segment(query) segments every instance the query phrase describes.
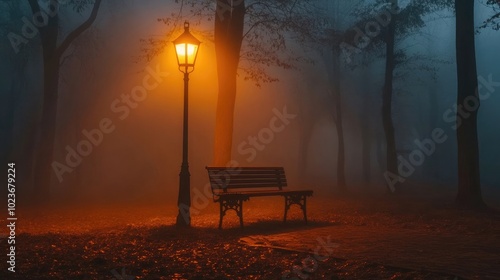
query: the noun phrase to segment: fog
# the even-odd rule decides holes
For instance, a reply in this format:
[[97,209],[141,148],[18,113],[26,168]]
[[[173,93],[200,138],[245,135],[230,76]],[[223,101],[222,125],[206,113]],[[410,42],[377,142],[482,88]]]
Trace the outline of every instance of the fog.
[[[52,164],[51,196],[61,200],[74,199],[102,202],[120,200],[124,201],[155,199],[173,202],[177,199],[182,146],[183,75],[178,69],[172,40],[182,33],[182,24],[165,24],[157,19],[179,14],[180,6],[172,1],[105,1],[94,24],[76,40],[63,55],[60,74],[57,122],[53,161],[66,166],[65,172],[57,172]],[[305,187],[321,192],[336,192],[338,132],[333,119],[334,106],[331,102],[331,62],[326,47],[295,41],[293,36],[287,36],[287,48],[310,60],[296,63],[294,69],[284,69],[271,65],[263,68],[279,81],[257,85],[240,70],[238,74],[232,152],[232,159],[242,166],[284,166],[290,186]],[[435,128],[442,128],[447,140],[437,146],[403,183],[409,189],[428,184],[444,190],[455,190],[457,183],[457,145],[454,121],[447,118],[449,109],[455,114],[457,88],[455,54],[455,19],[452,11],[443,10],[426,16],[426,26],[397,43],[409,56],[420,55],[424,58],[395,73],[393,101],[393,116],[397,149],[404,160],[417,146],[414,141],[430,139]],[[3,29],[0,47],[0,76],[3,162],[16,161],[19,176],[18,191],[28,196],[34,192],[33,164],[43,97],[43,64],[39,36],[35,36],[16,54],[7,36],[9,32],[21,33],[22,20],[2,1],[2,21],[15,23],[13,29]],[[345,146],[345,171],[347,188],[354,192],[384,192],[386,166],[384,133],[381,116],[382,92],[384,81],[384,56],[362,49],[355,63],[341,65],[341,101]],[[202,41],[195,69],[189,76],[189,162],[192,189],[204,190],[208,182],[205,166],[210,166],[213,159],[214,133],[218,90],[215,51],[213,40],[213,21],[190,14],[185,6],[179,21],[190,20],[192,33]],[[500,99],[499,91],[500,71],[498,66],[500,38],[496,30],[484,29],[476,36],[476,52],[480,94],[488,94],[479,107],[478,127],[482,189],[485,199],[499,192],[500,131],[498,126]],[[80,15],[64,5],[61,9],[61,36],[65,36],[89,15],[89,8]],[[361,19],[348,14],[356,8],[351,4],[344,4],[340,26],[346,30]],[[147,60],[144,51],[152,46],[150,39],[166,41],[161,50]],[[476,21],[479,26],[491,13],[491,8],[477,3]],[[138,100],[130,97],[143,84],[146,78],[149,87]],[[363,144],[367,142],[369,173],[363,170]],[[24,16],[30,17],[31,11],[25,2],[20,8]],[[364,57],[370,57],[366,66],[357,63]],[[79,146],[85,155],[78,154]]]

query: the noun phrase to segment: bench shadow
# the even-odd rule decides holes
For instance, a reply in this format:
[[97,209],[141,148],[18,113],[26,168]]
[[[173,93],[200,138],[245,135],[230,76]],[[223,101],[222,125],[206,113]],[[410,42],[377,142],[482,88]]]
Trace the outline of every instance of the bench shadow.
[[263,234],[261,235],[275,234],[306,230],[336,225],[338,223],[333,223],[322,221],[310,221],[306,224],[303,220],[291,220],[284,223],[282,221],[274,220],[259,220],[252,223],[247,224],[244,228],[230,227],[232,228],[222,229],[223,230],[227,230],[238,231],[242,233],[242,235],[248,235]]
[[174,225],[163,225],[152,227],[146,231],[150,238],[166,240],[183,239],[187,239],[191,238],[196,239],[200,238],[204,239],[208,238],[217,239],[222,237],[238,239],[242,237],[253,235],[268,235],[293,232],[319,228],[323,227],[339,225],[338,223],[334,223],[321,221],[310,221],[306,224],[302,221],[288,221],[284,223],[281,221],[257,221],[246,225],[242,228],[235,225],[220,229],[216,227],[198,227],[194,226],[190,227],[181,227]]

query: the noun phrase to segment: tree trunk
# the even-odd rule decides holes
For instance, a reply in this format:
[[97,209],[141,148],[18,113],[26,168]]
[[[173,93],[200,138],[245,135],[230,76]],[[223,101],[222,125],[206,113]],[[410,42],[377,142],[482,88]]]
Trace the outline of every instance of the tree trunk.
[[[52,171],[51,166],[53,155],[56,128],[58,92],[59,88],[59,57],[57,54],[57,48],[59,21],[58,14],[53,17],[50,17],[47,26],[40,28],[40,36],[42,45],[43,63],[43,98],[42,103],[41,118],[39,126],[39,136],[35,151],[34,182],[34,190],[37,200],[41,202],[49,200],[50,194],[50,187]],[[37,12],[35,7],[33,13]]]
[[[437,86],[437,82],[433,82],[429,87],[428,98],[429,96],[429,117],[428,121],[429,129],[427,130],[427,134],[430,135],[434,129],[438,127],[439,113],[439,104]],[[424,165],[425,169],[425,174],[430,177],[430,179],[434,181],[438,179],[439,175],[440,158],[437,154],[432,160],[427,160]]]
[[34,179],[35,179],[35,193],[39,199],[47,199],[50,195],[50,186],[52,171],[51,166],[53,155],[56,126],[58,92],[59,70],[58,59],[56,62],[51,58],[44,57],[44,92],[42,112],[40,127],[40,136],[38,146],[36,151],[37,155],[36,159]]
[[[75,39],[92,25],[97,17],[97,13],[101,4],[102,0],[96,0],[89,18],[66,36],[62,43],[58,47],[59,23],[59,14],[48,17],[47,25],[39,28],[43,59],[43,96],[42,113],[40,125],[40,133],[37,145],[35,151],[35,168],[34,172],[35,188],[34,192],[38,202],[47,202],[50,196],[50,184],[52,172],[51,164],[53,159],[57,119],[57,113],[59,89],[59,76],[61,56]],[[39,4],[37,0],[28,0],[32,13],[35,15],[42,12]],[[58,2],[53,0],[54,9],[58,10]]]
[[4,160],[3,162],[12,160],[12,155],[14,148],[14,127],[15,115],[18,105],[20,101],[19,99],[21,91],[24,78],[23,76],[25,67],[26,67],[24,59],[21,61],[14,61],[15,66],[13,78],[8,95],[5,102],[2,107],[2,111],[0,123],[0,130],[4,136],[0,139],[1,159]]
[[[388,26],[386,42],[386,57],[385,80],[383,92],[382,115],[382,120],[385,134],[387,150],[386,152],[387,164],[387,171],[398,177],[397,157],[396,148],[395,133],[392,116],[393,79],[393,74],[395,66],[394,48],[395,42],[395,35],[396,19],[397,15],[393,14],[392,19]],[[397,188],[397,181],[393,180],[391,183],[387,182],[388,190],[394,192]],[[393,5],[397,5],[397,1],[391,1]]]
[[[361,115],[362,119],[361,135],[362,145],[362,169],[363,179],[364,183],[368,185],[370,183],[371,169],[371,132],[371,108],[372,104],[371,91],[368,86],[363,86],[363,89],[365,96],[362,100],[362,111]],[[370,85],[370,74],[368,68],[363,70],[363,79],[365,85]],[[366,55],[363,59],[366,60]]]
[[362,105],[363,109],[362,116],[361,141],[362,139],[362,168],[363,180],[365,184],[370,184],[371,160],[371,144],[370,121],[370,116],[369,112],[371,104],[368,96],[363,98]]
[[[0,45],[0,52],[10,55],[10,60],[1,62],[10,65],[12,75],[3,75],[3,79],[10,79],[10,85],[9,90],[4,84],[5,94],[2,90],[0,105],[0,136],[0,157],[3,165],[13,161],[16,158],[23,159],[15,162],[18,169],[23,170],[23,175],[17,181],[18,185],[27,186],[20,192],[24,192],[31,187],[28,183],[31,175],[32,164],[29,157],[25,157],[23,153],[26,141],[31,140],[24,133],[30,132],[32,126],[28,125],[23,128],[21,135],[14,135],[16,124],[16,114],[19,110],[19,106],[23,100],[21,100],[21,94],[26,83],[26,78],[25,71],[29,58],[29,54],[32,50],[25,46],[21,48],[23,53],[16,54],[9,43]],[[8,7],[6,11],[10,18],[21,18],[23,15],[23,3],[20,1],[5,2]],[[0,28],[6,32],[17,30],[18,26],[15,22],[9,22]],[[7,168],[2,173],[7,179]]]
[[[341,82],[340,59],[340,49],[335,46],[332,49],[332,59],[333,57],[332,65],[333,69],[332,73],[333,91],[333,100],[335,108],[335,113],[333,117],[336,127],[338,140],[337,161],[337,187],[340,192],[346,192],[345,169],[345,147],[343,126],[342,117],[342,108],[341,87],[340,80]],[[334,31],[339,26],[340,8],[338,0],[335,6],[335,16],[333,24]]]
[[341,108],[342,106],[341,101],[341,97],[340,88],[337,94],[336,92],[337,97],[336,108],[336,123],[338,139],[338,146],[337,169],[337,179],[338,189],[342,192],[346,192],[345,168],[345,149],[344,134],[342,120],[342,113]]
[[[58,47],[59,23],[59,16],[57,13],[53,16],[49,17],[47,25],[39,28],[41,44],[42,45],[44,85],[43,90],[43,101],[40,126],[40,132],[35,152],[34,180],[34,184],[36,199],[40,202],[46,202],[50,196],[50,187],[52,170],[51,165],[53,157],[57,119],[60,61],[61,56],[70,45],[77,37],[91,26],[95,20],[102,0],[96,0],[94,4],[89,18],[66,36],[62,43]],[[41,9],[37,0],[28,0],[33,14],[41,13]],[[57,1],[53,1],[55,8],[57,11],[58,7]]]
[[335,109],[334,122],[335,122],[338,140],[337,159],[337,187],[340,192],[346,192],[345,167],[345,147],[343,126],[342,119],[342,102],[340,88],[340,82],[339,59],[335,59],[334,63],[334,73],[336,73],[334,79],[334,93],[333,91],[335,105]]
[[[457,112],[458,172],[458,185],[457,202],[460,207],[471,208],[482,208],[484,204],[481,193],[480,180],[479,153],[477,130],[477,109],[469,113],[470,117],[464,118]],[[477,90],[477,75],[475,51],[474,24],[474,0],[455,0],[456,12],[456,51],[458,90],[457,99],[457,104],[459,107],[472,102],[476,102],[479,106],[479,100]]]
[[217,4],[215,19],[214,35],[217,66],[218,82],[219,89],[216,113],[216,117],[213,166],[226,166],[231,160],[234,110],[236,97],[236,86],[237,71],[243,35],[244,20],[245,14],[245,5],[243,0],[238,1],[224,0],[219,0]]

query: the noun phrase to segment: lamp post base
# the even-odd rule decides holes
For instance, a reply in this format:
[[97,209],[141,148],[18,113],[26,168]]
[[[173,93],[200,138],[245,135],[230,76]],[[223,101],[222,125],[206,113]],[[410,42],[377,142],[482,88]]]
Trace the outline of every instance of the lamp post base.
[[190,197],[190,176],[189,167],[187,163],[183,163],[181,167],[181,171],[179,175],[179,189],[178,204],[178,208],[179,212],[176,221],[176,226],[185,226],[189,227],[191,222],[190,211],[191,200]]

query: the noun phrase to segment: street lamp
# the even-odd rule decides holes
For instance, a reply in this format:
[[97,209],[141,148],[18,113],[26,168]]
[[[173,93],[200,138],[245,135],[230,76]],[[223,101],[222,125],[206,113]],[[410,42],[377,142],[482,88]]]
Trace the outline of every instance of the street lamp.
[[180,35],[177,39],[173,41],[175,48],[179,70],[184,73],[184,102],[183,125],[183,147],[181,171],[180,170],[179,180],[178,208],[179,212],[177,217],[176,224],[182,226],[190,226],[190,207],[191,203],[190,192],[190,175],[188,161],[188,89],[189,73],[193,72],[199,47],[201,42],[192,35],[189,31],[189,24],[186,20],[184,24],[184,33]]

